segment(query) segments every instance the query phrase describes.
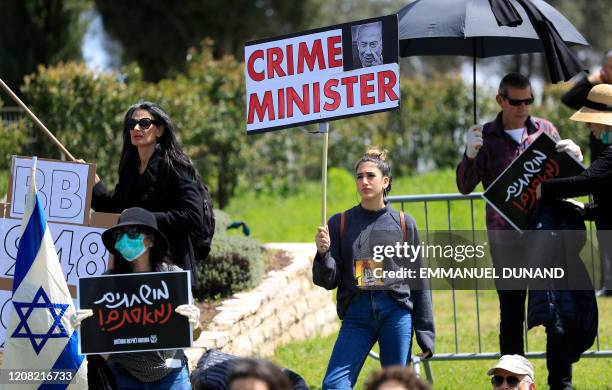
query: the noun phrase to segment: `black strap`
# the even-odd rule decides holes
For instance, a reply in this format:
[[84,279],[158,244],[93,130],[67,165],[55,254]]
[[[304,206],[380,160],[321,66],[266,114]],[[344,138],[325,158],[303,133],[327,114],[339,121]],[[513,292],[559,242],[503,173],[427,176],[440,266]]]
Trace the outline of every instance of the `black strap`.
[[608,105],[601,103],[595,102],[587,99],[584,104],[584,107],[594,109],[599,111],[612,112],[612,105]]

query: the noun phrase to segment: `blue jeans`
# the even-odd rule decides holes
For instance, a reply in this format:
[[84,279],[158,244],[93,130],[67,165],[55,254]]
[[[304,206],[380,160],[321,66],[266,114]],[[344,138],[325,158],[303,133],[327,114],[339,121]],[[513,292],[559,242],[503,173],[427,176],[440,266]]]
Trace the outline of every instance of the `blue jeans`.
[[370,291],[362,293],[350,303],[344,316],[337,340],[334,347],[323,382],[323,389],[352,389],[356,382],[360,371],[371,348],[378,341],[380,349],[380,362],[383,367],[394,365],[406,366],[410,355],[412,331],[412,318],[409,310],[400,306],[386,291]]
[[142,390],[164,389],[181,390],[192,390],[191,383],[190,383],[188,370],[186,366],[174,370],[160,380],[152,382],[142,382],[137,379],[121,366],[114,364],[109,364],[109,367],[116,382],[118,389],[125,390]]

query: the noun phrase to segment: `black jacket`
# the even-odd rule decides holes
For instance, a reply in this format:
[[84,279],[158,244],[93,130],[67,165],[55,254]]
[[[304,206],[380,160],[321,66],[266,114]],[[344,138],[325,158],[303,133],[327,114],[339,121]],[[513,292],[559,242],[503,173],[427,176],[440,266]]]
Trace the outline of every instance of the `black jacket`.
[[576,82],[567,92],[562,95],[561,100],[565,105],[575,110],[582,108],[587,98],[588,94],[594,85],[590,83],[586,74],[581,74]]
[[542,234],[533,236],[535,240],[530,243],[531,253],[535,256],[546,256],[559,265],[563,263],[567,278],[551,283],[549,289],[533,289],[530,285],[527,322],[529,330],[538,325],[545,325],[547,332],[566,338],[570,361],[576,362],[582,353],[592,346],[597,334],[598,322],[598,308],[589,275],[579,254],[586,242],[586,234],[585,225],[577,209],[570,203],[563,201],[553,201],[541,200],[530,228],[540,230]]
[[542,199],[567,198],[593,194],[594,206],[588,210],[587,219],[591,219],[595,221],[598,230],[612,230],[612,147],[608,146],[602,153],[598,159],[594,161],[589,168],[580,174],[572,177],[550,179],[541,184]]
[[203,219],[202,201],[197,180],[183,167],[170,165],[162,156],[160,150],[156,148],[144,173],[140,175],[138,171],[138,160],[128,162],[120,175],[119,181],[113,192],[108,192],[102,181],[98,183],[93,187],[92,206],[95,211],[118,213],[127,208],[134,207],[142,207],[154,213],[159,229],[167,238],[170,245],[170,258],[181,268],[192,271],[192,278],[193,288],[197,287],[196,267],[194,252],[189,233],[198,227]]

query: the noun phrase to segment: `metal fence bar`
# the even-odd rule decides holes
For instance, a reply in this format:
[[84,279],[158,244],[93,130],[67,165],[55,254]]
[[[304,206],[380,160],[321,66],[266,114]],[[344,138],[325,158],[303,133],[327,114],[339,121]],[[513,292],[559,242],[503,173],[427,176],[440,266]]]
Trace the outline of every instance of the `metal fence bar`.
[[[591,264],[592,274],[595,278],[595,266],[593,240],[593,230],[592,221],[589,221],[589,230],[591,246],[590,245],[591,255]],[[596,335],[596,348],[599,352],[600,348],[599,326],[598,327]],[[601,273],[604,270],[600,270]],[[591,198],[590,201],[592,201]]]
[[[391,196],[387,199],[393,203],[401,203],[402,210],[405,210],[405,203],[423,203],[425,218],[425,222],[426,242],[429,242],[430,227],[429,218],[429,202],[447,202],[447,219],[449,232],[452,232],[451,201],[470,201],[471,225],[474,241],[475,239],[474,200],[482,200],[482,193],[474,193],[467,195],[458,194],[431,194],[419,195]],[[473,353],[467,352],[459,352],[455,294],[453,289],[453,303],[455,335],[455,347],[456,353],[437,353],[429,360],[434,361],[496,359],[500,357],[500,353],[488,352],[482,352],[482,344],[480,324],[480,308],[478,290],[477,287],[475,293],[477,317],[478,351]],[[584,352],[581,356],[584,358],[607,358],[612,357],[612,349],[606,350],[601,350],[599,331],[596,340],[596,349]],[[546,358],[546,352],[539,352],[529,351],[528,338],[528,332],[526,328],[525,332],[526,334],[525,340],[526,344],[526,357],[531,358]],[[595,258],[593,244],[593,228],[591,222],[589,226],[591,241],[592,272],[595,277]],[[428,361],[424,361],[427,376],[430,380],[432,376]]]
[[[433,357],[427,360],[434,361],[466,360],[477,360],[500,359],[500,353],[488,352],[483,353],[436,353]],[[581,356],[583,358],[607,358],[612,357],[612,351],[601,351],[601,353],[597,351],[589,351],[583,352]],[[526,358],[546,358],[546,352],[529,352],[524,354]]]
[[[458,353],[459,351],[458,332],[457,321],[456,298],[456,293],[454,283],[454,278],[451,282],[452,288],[452,293],[453,315],[454,328],[455,348],[455,352]],[[451,240],[452,245],[452,238],[451,234],[452,230],[451,215],[451,201],[447,199],[446,201],[447,209],[447,218],[449,237]]]
[[[475,279],[475,292],[474,290],[476,306],[477,324],[478,351],[480,354],[482,351],[481,331],[480,322],[480,313],[479,296],[478,279]],[[475,228],[474,207],[474,203],[473,199],[470,199],[471,229],[472,228],[472,242],[475,246]],[[476,259],[473,260],[476,266]]]
[[0,119],[4,122],[15,122],[22,118],[24,116],[23,111],[20,107],[2,107],[0,110]]
[[[528,305],[526,304],[525,306],[523,326],[523,331],[525,335],[525,353],[529,353],[528,329],[527,325],[528,311]],[[527,298],[526,296],[525,303],[527,303]]]

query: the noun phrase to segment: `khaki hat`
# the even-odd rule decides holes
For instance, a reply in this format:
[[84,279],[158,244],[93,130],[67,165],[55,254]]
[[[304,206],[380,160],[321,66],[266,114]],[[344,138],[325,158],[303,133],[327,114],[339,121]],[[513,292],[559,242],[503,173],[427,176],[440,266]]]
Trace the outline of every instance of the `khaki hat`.
[[597,123],[612,126],[612,84],[600,84],[593,87],[589,93],[583,107],[569,118],[572,120],[583,122]]
[[487,375],[493,375],[496,369],[503,369],[515,374],[526,375],[530,378],[532,382],[535,382],[535,378],[533,365],[524,357],[520,355],[514,354],[516,355],[505,355],[500,358],[496,365],[487,371]]

